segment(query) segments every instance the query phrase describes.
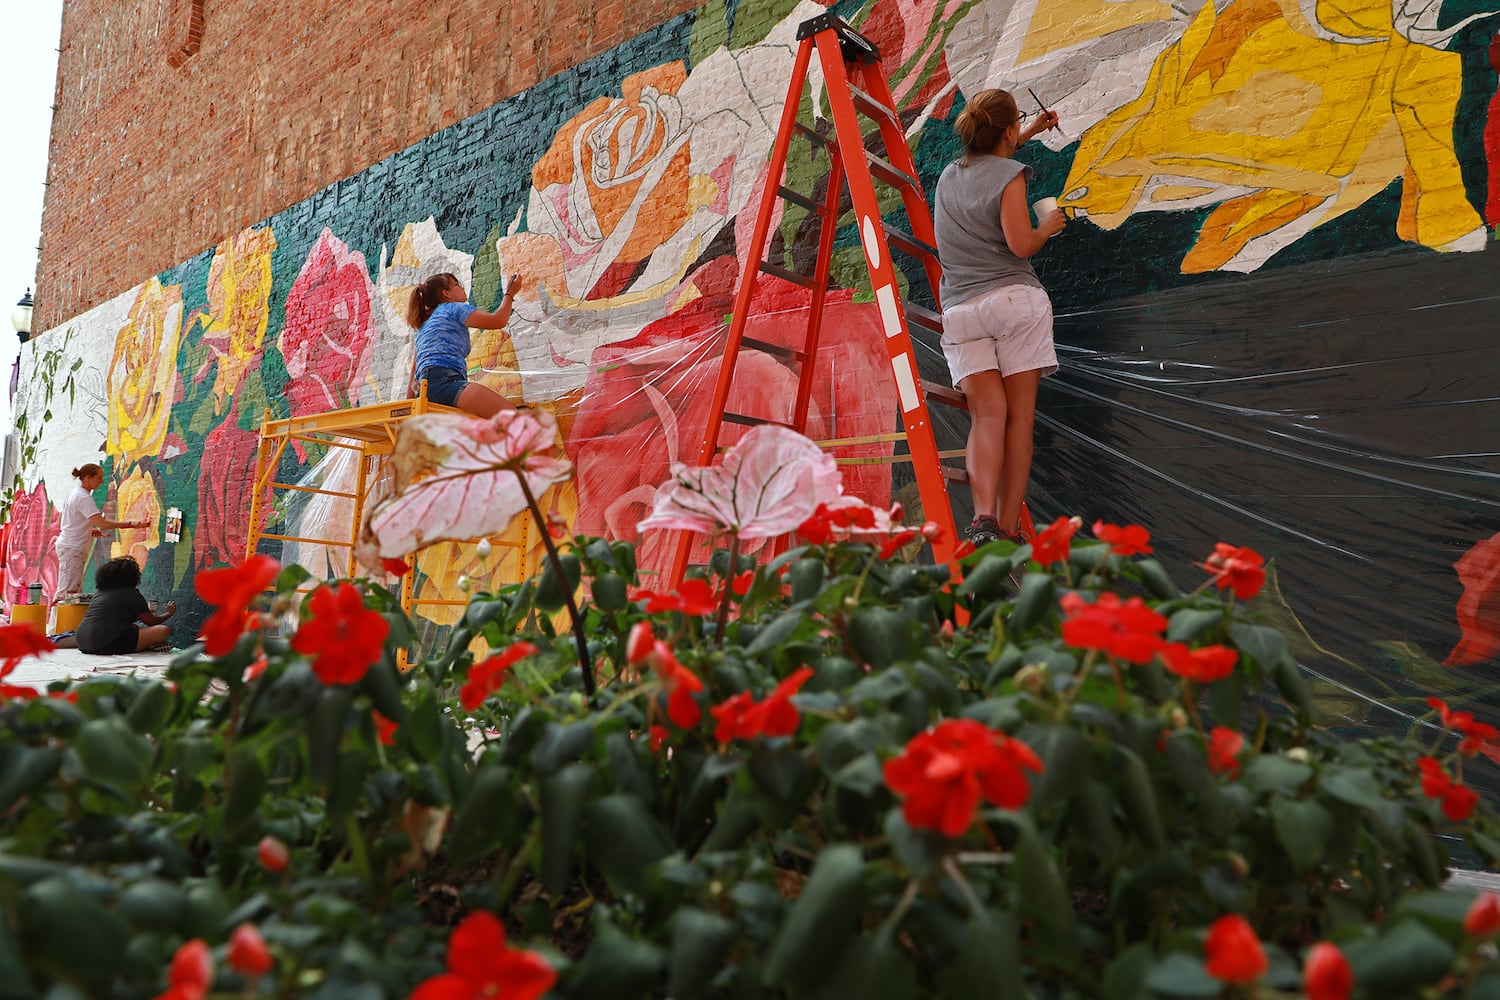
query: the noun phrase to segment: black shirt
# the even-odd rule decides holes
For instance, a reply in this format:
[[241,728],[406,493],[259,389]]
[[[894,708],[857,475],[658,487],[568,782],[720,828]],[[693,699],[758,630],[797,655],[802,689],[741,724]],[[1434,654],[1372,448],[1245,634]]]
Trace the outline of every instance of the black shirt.
[[85,652],[103,650],[115,644],[120,637],[129,632],[133,635],[136,622],[141,614],[150,611],[149,603],[137,588],[119,588],[100,591],[93,596],[76,633],[77,646]]

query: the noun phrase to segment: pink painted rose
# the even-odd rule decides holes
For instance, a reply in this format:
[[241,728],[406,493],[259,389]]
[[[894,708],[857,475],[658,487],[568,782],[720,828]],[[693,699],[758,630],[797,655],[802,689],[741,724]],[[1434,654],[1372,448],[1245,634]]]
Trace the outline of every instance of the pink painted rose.
[[25,588],[34,583],[42,583],[44,599],[50,601],[55,593],[58,571],[58,563],[54,545],[60,532],[61,516],[50,509],[45,483],[38,483],[31,491],[17,493],[9,515],[5,562],[8,582],[12,589]]
[[[224,564],[235,565],[245,558],[249,524],[249,503],[255,472],[259,434],[241,429],[237,423],[237,407],[232,406],[225,420],[205,437],[203,449],[203,462],[198,479],[198,513],[192,539],[195,567],[202,568]],[[263,493],[260,520],[263,527],[272,505],[271,490]]]
[[375,334],[371,303],[374,289],[363,254],[352,251],[325,227],[288,293],[285,324],[278,341],[289,377],[283,388],[293,415],[324,412],[344,408],[355,403],[370,363]]
[[1454,564],[1465,589],[1457,604],[1457,619],[1462,631],[1461,639],[1443,662],[1448,667],[1474,666],[1493,659],[1500,654],[1500,532],[1485,540],[1478,542]]
[[[646,327],[636,339],[596,350],[580,410],[567,438],[567,452],[576,464],[579,510],[575,531],[639,542],[642,567],[664,569],[673,540],[668,533],[638,534],[636,525],[650,513],[657,487],[667,480],[673,462],[696,463],[705,434],[738,265],[726,256],[699,270],[693,280],[694,299],[683,309]],[[875,305],[852,303],[852,291],[830,293],[807,427],[808,436],[817,440],[889,433],[896,425],[896,406],[888,358]],[[769,353],[746,346],[741,352],[727,410],[785,421],[789,418],[797,383],[795,366]],[[801,347],[808,292],[778,279],[761,278],[752,306],[746,337],[773,344]],[[890,506],[891,470],[887,464],[843,466],[845,491],[883,509]],[[841,447],[837,457],[874,457],[891,454],[889,443]],[[719,443],[732,446],[746,430],[726,423]]]

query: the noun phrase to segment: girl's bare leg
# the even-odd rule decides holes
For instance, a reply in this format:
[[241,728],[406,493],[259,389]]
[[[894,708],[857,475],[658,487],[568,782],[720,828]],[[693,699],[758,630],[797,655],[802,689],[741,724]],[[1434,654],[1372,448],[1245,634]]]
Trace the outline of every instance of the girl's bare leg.
[[997,518],[1002,529],[1008,532],[1015,532],[1026,492],[1033,455],[1034,418],[1041,370],[1030,370],[1003,378],[1003,393],[1007,406],[1003,435],[1003,450],[1004,462],[1001,468]]
[[975,516],[995,516],[1002,485],[1002,471],[1006,457],[1008,412],[1007,388],[998,370],[989,370],[971,375],[962,380],[961,387],[967,400],[971,421],[966,450],[966,463]]
[[465,411],[481,417],[491,417],[503,410],[514,409],[506,399],[487,387],[471,382],[462,389],[457,400],[457,407]]

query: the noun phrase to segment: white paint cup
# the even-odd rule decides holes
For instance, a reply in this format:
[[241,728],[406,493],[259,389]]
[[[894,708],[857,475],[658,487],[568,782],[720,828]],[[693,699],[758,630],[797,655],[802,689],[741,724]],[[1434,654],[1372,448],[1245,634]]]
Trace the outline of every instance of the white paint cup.
[[1033,203],[1032,207],[1038,221],[1040,221],[1054,211],[1058,210],[1058,202],[1056,198],[1048,197],[1040,199]]

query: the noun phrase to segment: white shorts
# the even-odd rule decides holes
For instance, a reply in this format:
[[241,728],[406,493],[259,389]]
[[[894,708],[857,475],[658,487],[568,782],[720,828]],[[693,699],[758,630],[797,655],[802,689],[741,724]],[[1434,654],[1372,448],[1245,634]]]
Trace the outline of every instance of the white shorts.
[[58,573],[57,594],[79,593],[82,589],[89,550],[88,544],[75,548],[58,546],[54,547],[58,557]]
[[955,388],[969,375],[992,370],[999,371],[1002,377],[1039,369],[1044,377],[1056,373],[1058,366],[1053,336],[1053,308],[1046,291],[1032,285],[1003,285],[980,296],[943,310],[944,333],[941,342]]

